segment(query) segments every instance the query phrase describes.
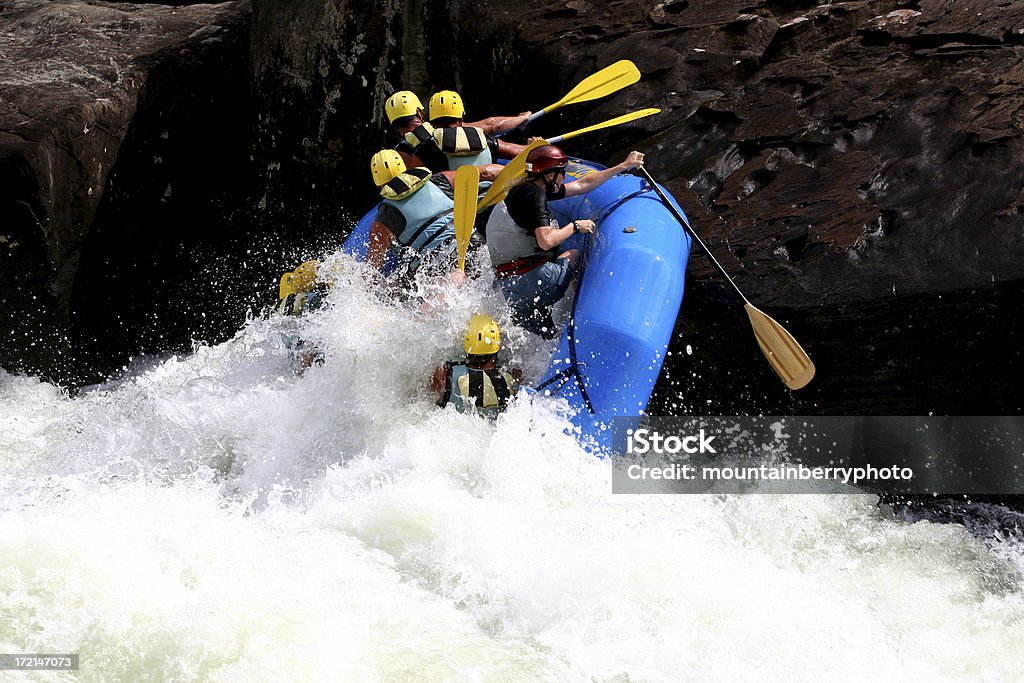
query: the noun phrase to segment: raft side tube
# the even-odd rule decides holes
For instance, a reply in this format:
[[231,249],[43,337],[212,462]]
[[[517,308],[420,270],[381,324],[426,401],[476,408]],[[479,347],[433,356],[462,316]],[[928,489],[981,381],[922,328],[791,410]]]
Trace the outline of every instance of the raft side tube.
[[[607,452],[611,447],[611,417],[634,417],[638,420],[645,411],[666,354],[684,293],[684,277],[691,239],[645,181],[635,176],[616,176],[587,195],[551,203],[552,209],[563,223],[575,218],[589,218],[598,222],[597,235],[591,239],[574,309],[575,358],[580,368],[586,398],[575,379],[565,383],[556,394],[568,401],[575,411],[574,423],[596,444],[596,450]],[[546,379],[566,370],[573,356],[567,329],[548,367]]]

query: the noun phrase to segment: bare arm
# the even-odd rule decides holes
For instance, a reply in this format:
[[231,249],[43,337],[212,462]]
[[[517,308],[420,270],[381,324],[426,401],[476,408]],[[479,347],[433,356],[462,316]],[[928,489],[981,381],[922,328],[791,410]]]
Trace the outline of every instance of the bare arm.
[[508,142],[500,139],[498,141],[498,158],[509,159],[514,159],[526,146]]
[[[498,158],[507,159],[513,159],[521,153],[527,146],[508,142],[498,138]],[[543,138],[532,136],[527,141],[527,145]]]
[[480,172],[480,180],[485,181],[493,181],[505,166],[498,164],[486,164],[478,167]]
[[430,394],[437,400],[442,396],[447,383],[447,366],[444,365],[436,367],[432,375],[429,387]]
[[570,237],[576,232],[593,233],[595,226],[594,221],[587,219],[578,219],[558,228],[555,228],[549,225],[540,226],[534,232],[537,243],[540,248],[544,250],[549,250],[559,245]]
[[576,181],[565,184],[566,197],[571,197],[591,191],[618,174],[641,166],[643,162],[644,154],[637,151],[632,151],[627,156],[625,160],[616,166],[600,171],[593,172]]
[[514,129],[526,123],[533,112],[526,111],[516,116],[496,116],[473,122],[464,122],[465,127],[475,127],[482,128],[487,135],[497,135]]
[[371,224],[367,257],[367,262],[374,266],[378,270],[382,270],[386,256],[388,250],[395,241],[395,235],[383,224],[378,221],[375,221]]

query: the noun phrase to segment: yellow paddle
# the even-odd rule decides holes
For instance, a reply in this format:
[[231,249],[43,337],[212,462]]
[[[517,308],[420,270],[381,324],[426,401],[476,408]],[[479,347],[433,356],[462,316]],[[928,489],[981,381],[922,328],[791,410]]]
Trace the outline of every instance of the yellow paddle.
[[606,96],[638,81],[641,75],[636,66],[629,60],[622,60],[607,67],[584,79],[560,100],[545,108],[532,114],[528,121],[530,122],[565,105],[589,101]]
[[477,213],[478,188],[480,175],[478,166],[466,165],[458,168],[455,175],[454,222],[459,258],[459,270],[465,272],[465,260]]
[[546,140],[537,140],[529,145],[505,166],[495,179],[485,195],[480,201],[477,208],[478,212],[504,199],[510,189],[519,183],[525,175],[526,158],[530,152],[537,147],[547,144],[554,144],[590,132],[618,125],[655,114],[662,110],[654,108],[649,108],[627,114]]
[[797,390],[807,385],[815,375],[815,367],[811,360],[791,334],[776,321],[752,305],[683,216],[670,201],[645,168],[641,166],[639,170],[674,216],[705,252],[715,267],[729,282],[744,301],[744,307],[748,315],[758,344],[775,372],[791,390]]
[[513,187],[518,184],[525,175],[526,158],[532,150],[549,143],[542,139],[533,142],[528,145],[514,158],[506,165],[494,180],[477,207],[478,212],[502,200]]

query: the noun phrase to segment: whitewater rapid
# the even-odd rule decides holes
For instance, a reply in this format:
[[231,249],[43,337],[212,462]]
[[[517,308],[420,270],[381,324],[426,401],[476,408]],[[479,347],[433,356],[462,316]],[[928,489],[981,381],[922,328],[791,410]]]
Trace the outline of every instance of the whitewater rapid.
[[[256,318],[227,343],[136,365],[127,378],[71,396],[48,383],[0,372],[0,653],[79,653],[79,673],[0,673],[2,680],[602,681],[841,680],[868,677],[1010,680],[1024,672],[1024,562],[1018,546],[970,536],[962,526],[900,521],[869,495],[715,496],[611,495],[611,465],[581,451],[556,400],[520,399],[495,423],[433,407],[424,387],[433,367],[459,352],[459,329],[477,307],[500,315],[500,303],[486,287],[448,290],[445,302],[423,316],[379,301],[363,284],[363,273],[339,258],[331,307],[300,319]],[[281,335],[297,333],[317,343],[327,360],[301,377],[292,375]],[[549,347],[509,326],[509,348],[532,379],[546,366]]]

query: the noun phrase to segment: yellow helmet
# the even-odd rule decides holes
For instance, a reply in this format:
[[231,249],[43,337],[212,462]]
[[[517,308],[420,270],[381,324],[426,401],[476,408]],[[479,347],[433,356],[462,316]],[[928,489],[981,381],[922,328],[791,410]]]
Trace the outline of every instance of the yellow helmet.
[[281,279],[279,289],[279,298],[284,300],[289,294],[307,292],[311,291],[316,281],[318,261],[305,261],[293,271],[284,274]]
[[390,124],[397,119],[415,115],[418,111],[423,109],[423,105],[415,94],[410,91],[400,91],[393,94],[385,103],[385,112]]
[[474,314],[471,319],[464,337],[464,348],[466,353],[472,355],[489,355],[497,353],[500,349],[501,334],[499,326],[492,317],[481,314]]
[[458,118],[460,119],[464,117],[465,110],[461,98],[458,93],[450,90],[445,90],[432,95],[429,102],[429,119],[433,121],[439,118],[447,117]]
[[371,172],[374,182],[378,187],[383,186],[406,171],[406,166],[399,153],[392,149],[384,149],[374,154],[371,160]]

